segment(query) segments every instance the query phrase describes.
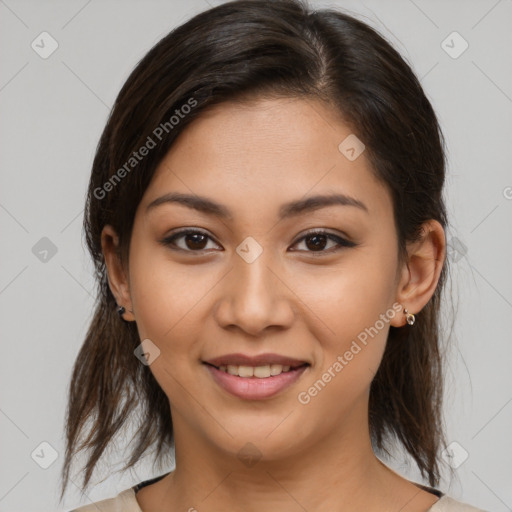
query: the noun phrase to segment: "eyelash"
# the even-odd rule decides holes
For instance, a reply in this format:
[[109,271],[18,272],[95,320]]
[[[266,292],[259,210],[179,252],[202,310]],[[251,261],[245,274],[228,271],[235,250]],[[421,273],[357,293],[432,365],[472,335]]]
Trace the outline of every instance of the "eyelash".
[[[292,245],[296,245],[308,238],[311,238],[318,235],[325,236],[330,240],[336,242],[339,246],[334,250],[330,249],[317,251],[304,251],[316,256],[320,256],[324,254],[331,254],[345,248],[355,247],[357,244],[339,236],[324,230],[311,230],[302,235],[302,237],[295,241]],[[177,232],[161,240],[162,244],[174,250],[192,253],[202,253],[206,249],[196,250],[185,249],[178,247],[176,248],[175,240],[190,234],[197,234],[206,236],[211,240],[213,240],[207,233],[196,229],[186,229]]]

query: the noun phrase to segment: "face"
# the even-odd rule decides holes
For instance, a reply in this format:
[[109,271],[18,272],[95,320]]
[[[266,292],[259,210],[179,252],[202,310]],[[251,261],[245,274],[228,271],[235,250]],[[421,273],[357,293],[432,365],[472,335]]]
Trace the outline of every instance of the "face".
[[[338,147],[352,132],[329,108],[313,100],[274,99],[242,104],[220,104],[187,127],[160,164],[136,212],[130,248],[128,278],[131,302],[141,340],[149,339],[160,352],[149,367],[169,399],[177,437],[191,431],[198,441],[235,455],[249,441],[268,459],[283,457],[341,435],[358,435],[366,423],[369,387],[381,361],[391,319],[399,315],[396,308],[397,270],[397,240],[391,197],[385,186],[372,175],[365,153],[351,160]],[[181,194],[204,200],[202,209],[189,203],[159,199],[170,194]],[[326,205],[320,201],[306,202],[315,196],[341,197]],[[229,362],[232,375],[223,371]],[[255,371],[260,376],[240,377]]]

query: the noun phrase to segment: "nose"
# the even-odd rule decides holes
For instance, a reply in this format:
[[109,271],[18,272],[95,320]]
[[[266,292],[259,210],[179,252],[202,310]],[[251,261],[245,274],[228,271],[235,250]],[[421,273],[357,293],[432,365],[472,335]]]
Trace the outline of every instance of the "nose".
[[252,336],[260,336],[266,334],[268,330],[289,328],[293,322],[295,314],[293,306],[293,300],[294,294],[287,284],[285,275],[281,265],[272,260],[270,252],[264,250],[257,259],[251,262],[246,261],[235,252],[233,259],[233,267],[219,289],[221,295],[216,305],[215,316],[217,323],[223,328],[232,330],[238,329]]

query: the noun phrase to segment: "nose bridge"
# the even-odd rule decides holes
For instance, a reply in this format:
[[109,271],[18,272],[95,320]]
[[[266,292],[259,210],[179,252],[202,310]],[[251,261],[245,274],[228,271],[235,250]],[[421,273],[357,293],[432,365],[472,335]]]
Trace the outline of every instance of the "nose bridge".
[[[242,296],[245,300],[253,298],[266,301],[273,300],[273,295],[275,291],[275,275],[276,271],[272,272],[270,270],[275,264],[275,258],[272,257],[271,251],[267,249],[253,259],[247,259],[239,255],[239,260],[235,264],[235,270],[240,287],[246,289]],[[240,247],[238,252],[243,251]],[[254,251],[251,247],[250,252]]]
[[293,314],[286,287],[279,279],[279,266],[271,250],[265,249],[253,239],[247,239],[239,245],[233,257],[233,268],[228,279],[228,285],[223,288],[220,306],[217,311],[219,323],[224,326],[235,325],[252,334],[257,334],[269,326],[286,326],[293,320]]

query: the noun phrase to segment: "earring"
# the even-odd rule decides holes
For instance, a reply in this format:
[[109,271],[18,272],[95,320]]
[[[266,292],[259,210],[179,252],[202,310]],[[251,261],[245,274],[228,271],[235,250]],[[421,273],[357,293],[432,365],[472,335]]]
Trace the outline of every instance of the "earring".
[[406,316],[406,320],[408,324],[412,326],[415,322],[415,315],[411,313],[409,313],[407,309],[404,308],[404,313]]
[[[116,310],[120,318],[124,321],[128,322],[128,321],[124,319],[123,315],[126,311],[125,307],[123,306],[117,306],[117,310]],[[129,312],[133,314],[133,312],[132,310],[128,310]]]

